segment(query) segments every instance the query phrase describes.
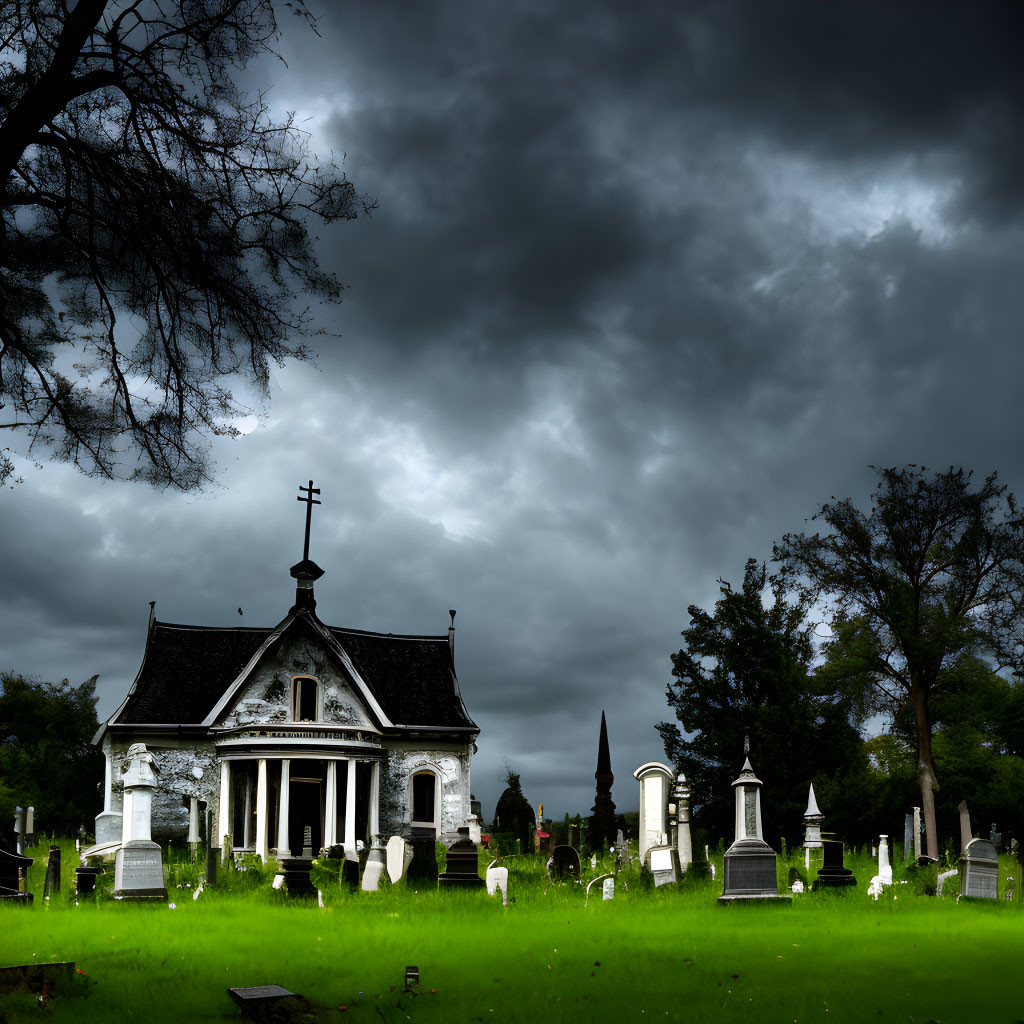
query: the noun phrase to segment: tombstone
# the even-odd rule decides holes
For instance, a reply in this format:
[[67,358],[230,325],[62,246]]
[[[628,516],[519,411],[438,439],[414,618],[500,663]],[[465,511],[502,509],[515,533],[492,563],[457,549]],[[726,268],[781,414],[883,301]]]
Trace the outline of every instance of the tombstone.
[[475,814],[470,814],[467,820],[469,831],[469,837],[478,847],[482,841],[482,832],[479,817]]
[[680,873],[677,849],[673,846],[658,846],[648,849],[649,870],[654,880],[655,888],[667,884],[678,882]]
[[20,806],[16,806],[15,811],[14,830],[16,851],[19,856],[24,854],[25,841],[24,812]]
[[123,830],[121,847],[117,851],[115,865],[114,897],[118,899],[141,899],[166,900],[160,846],[151,839],[151,819],[152,797],[159,771],[153,756],[143,743],[130,746],[122,768],[124,791]]
[[300,997],[281,986],[275,984],[240,988],[229,988],[227,992],[241,1009],[243,1017],[260,1020],[292,1019],[292,1015],[282,1013],[277,1007],[283,1000],[294,1000],[299,1001]]
[[987,839],[976,838],[971,840],[966,846],[964,853],[960,859],[962,883],[961,888],[961,896],[982,899],[996,899],[998,895],[998,854],[995,844]]
[[766,899],[791,899],[790,895],[780,896],[777,887],[777,854],[762,838],[760,789],[763,784],[756,776],[747,756],[738,777],[733,783],[735,795],[735,820],[736,838],[725,854],[724,892],[717,902],[724,904],[737,900]]
[[33,858],[27,857],[0,849],[0,902],[21,903],[25,904],[32,903],[33,895],[23,890],[23,880],[26,876],[27,869],[33,862]]
[[883,885],[893,885],[893,873],[889,857],[888,839],[888,835],[880,835],[880,840],[878,848],[878,876],[881,880]]
[[92,899],[95,895],[97,876],[102,873],[102,867],[78,866],[74,870],[77,896],[82,899]]
[[363,891],[377,891],[379,887],[379,881],[387,866],[387,855],[379,835],[374,835],[363,873],[361,887]]
[[289,896],[298,896],[303,897],[310,896],[317,891],[312,884],[310,874],[312,863],[312,859],[289,857],[281,857],[279,861],[281,869],[279,875],[275,877],[275,882],[278,876],[282,879],[280,885],[275,884],[275,888],[285,887]]
[[34,828],[34,806],[28,806],[26,814],[26,820],[24,840],[27,847],[32,847],[36,845],[36,836]]
[[1002,840],[1002,836],[1001,832],[997,831],[996,824],[992,822],[989,837],[989,841],[993,843],[998,851],[998,849]]
[[805,829],[804,845],[805,853],[805,870],[810,871],[810,851],[822,849],[821,825],[824,821],[824,817],[817,805],[812,782],[809,786],[808,804],[803,816]]
[[651,847],[667,845],[668,833],[667,807],[670,787],[673,780],[671,769],[660,761],[650,761],[638,767],[633,774],[640,784],[640,803],[638,837],[639,847],[639,856],[642,862],[646,862],[646,853]]
[[629,862],[629,844],[620,828],[617,832],[615,847],[616,857],[616,870],[622,870],[626,868]]
[[438,872],[435,849],[435,839],[433,834],[427,836],[413,837],[410,842],[413,852],[412,858],[408,865],[406,872],[406,884],[413,888],[435,886],[438,880]]
[[498,866],[496,860],[491,862],[486,871],[485,880],[487,894],[492,897],[499,889],[501,893],[503,905],[508,905],[508,869],[504,866]]
[[615,881],[614,877],[609,877],[604,880],[602,884],[602,900],[610,900],[614,899],[615,891]]
[[904,852],[904,862],[910,862],[913,857],[913,815],[908,812],[905,816],[904,844],[903,848]]
[[676,844],[680,871],[685,873],[693,862],[692,842],[690,828],[690,799],[691,793],[683,773],[677,775],[673,796],[676,803],[677,817]]
[[793,894],[801,894],[806,890],[803,882],[801,879],[797,878],[790,887]]
[[916,862],[922,857],[921,838],[922,829],[921,814],[921,808],[915,806],[913,809],[913,815],[914,823],[913,827],[914,845],[914,858]]
[[390,837],[386,845],[386,860],[388,874],[392,884],[396,884],[402,879],[406,866],[406,842],[403,837],[397,835]]
[[485,881],[478,876],[478,846],[466,835],[462,835],[463,829],[459,829],[460,838],[448,847],[446,855],[446,870],[438,876],[438,884],[440,888],[478,889],[485,887]]
[[44,883],[44,899],[49,899],[51,895],[61,893],[61,851],[59,846],[51,845],[49,849],[47,865]]
[[823,866],[818,870],[815,888],[819,886],[830,887],[842,887],[856,885],[856,880],[851,870],[846,868],[843,861],[844,845],[842,841],[836,840],[822,840],[823,854]]
[[961,844],[961,855],[965,855],[967,847],[974,837],[972,830],[968,807],[965,800],[962,800],[958,806],[960,828]]
[[549,881],[564,881],[568,878],[578,880],[581,876],[581,864],[578,851],[573,846],[555,846],[547,863],[547,868]]

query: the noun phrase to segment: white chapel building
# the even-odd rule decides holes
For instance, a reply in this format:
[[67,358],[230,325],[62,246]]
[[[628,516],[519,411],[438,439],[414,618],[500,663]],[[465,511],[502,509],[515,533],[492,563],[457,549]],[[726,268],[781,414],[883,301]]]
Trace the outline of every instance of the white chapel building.
[[126,698],[95,736],[106,757],[103,812],[97,816],[95,854],[115,852],[122,839],[123,786],[119,782],[129,746],[143,742],[156,760],[159,782],[153,798],[153,837],[199,840],[198,820],[209,821],[210,844],[228,852],[299,857],[308,826],[313,851],[340,843],[350,851],[375,836],[432,834],[442,841],[454,840],[470,814],[470,766],[479,730],[464,706],[454,666],[454,610],[447,634],[435,636],[398,635],[327,626],[317,617],[313,584],[324,572],[308,558],[308,504],[306,554],[290,571],[296,582],[296,601],[280,624],[270,628],[196,626],[161,622],[151,614],[143,662]]

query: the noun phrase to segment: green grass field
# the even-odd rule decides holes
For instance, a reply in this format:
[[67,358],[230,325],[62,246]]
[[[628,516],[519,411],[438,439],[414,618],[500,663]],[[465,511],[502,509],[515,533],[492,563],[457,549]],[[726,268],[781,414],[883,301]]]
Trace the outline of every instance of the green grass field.
[[[190,889],[171,889],[173,907],[100,901],[75,907],[71,894],[72,846],[62,896],[24,908],[6,908],[0,917],[0,965],[71,960],[85,973],[74,988],[40,1008],[25,994],[0,999],[0,1021],[213,1021],[239,1016],[226,988],[276,983],[301,994],[322,1009],[313,1019],[353,1022],[593,1021],[791,1021],[1006,1022],[1024,1021],[1024,923],[1019,900],[980,903],[915,895],[913,884],[893,886],[877,903],[865,894],[871,861],[849,857],[860,884],[844,896],[807,893],[781,905],[718,906],[721,879],[685,888],[647,889],[634,874],[620,876],[614,901],[603,902],[597,884],[585,908],[583,885],[544,887],[540,858],[510,860],[512,906],[479,894],[411,892],[399,886],[373,894],[329,891],[327,908],[287,898],[239,877],[192,900]],[[421,972],[418,996],[403,993],[404,967],[415,963]],[[42,893],[42,847],[31,877],[33,892]],[[1008,858],[1002,875],[1014,873]]]

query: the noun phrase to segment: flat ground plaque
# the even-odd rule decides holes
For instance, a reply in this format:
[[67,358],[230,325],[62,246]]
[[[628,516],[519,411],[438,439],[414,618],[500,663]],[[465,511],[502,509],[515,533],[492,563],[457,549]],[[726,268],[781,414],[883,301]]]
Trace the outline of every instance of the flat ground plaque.
[[250,987],[228,988],[228,993],[240,1006],[250,1006],[289,997],[294,997],[296,994],[277,984]]

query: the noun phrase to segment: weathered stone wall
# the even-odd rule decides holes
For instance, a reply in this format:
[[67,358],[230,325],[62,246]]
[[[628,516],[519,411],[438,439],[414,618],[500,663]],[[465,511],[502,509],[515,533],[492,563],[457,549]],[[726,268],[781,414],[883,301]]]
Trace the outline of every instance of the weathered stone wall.
[[410,779],[414,773],[426,769],[434,771],[440,781],[441,841],[454,841],[458,828],[466,825],[470,809],[470,772],[471,752],[465,748],[454,744],[425,749],[413,747],[409,742],[393,745],[390,768],[404,800],[401,828],[406,831],[411,828],[411,804]]
[[370,724],[349,684],[339,673],[325,651],[311,640],[302,639],[283,643],[268,654],[256,667],[231,708],[227,709],[219,723],[227,727],[290,721],[291,687],[295,675],[307,675],[317,679],[320,684],[318,699],[318,717],[320,721],[366,728]]
[[[187,798],[194,796],[207,803],[216,812],[219,793],[220,770],[213,741],[200,741],[193,747],[163,747],[147,743],[147,748],[154,756],[159,773],[159,784],[153,794],[151,828],[154,840],[187,838],[189,816]],[[113,778],[111,811],[122,812],[124,793],[122,779],[129,742],[116,742],[111,745],[113,760]]]

